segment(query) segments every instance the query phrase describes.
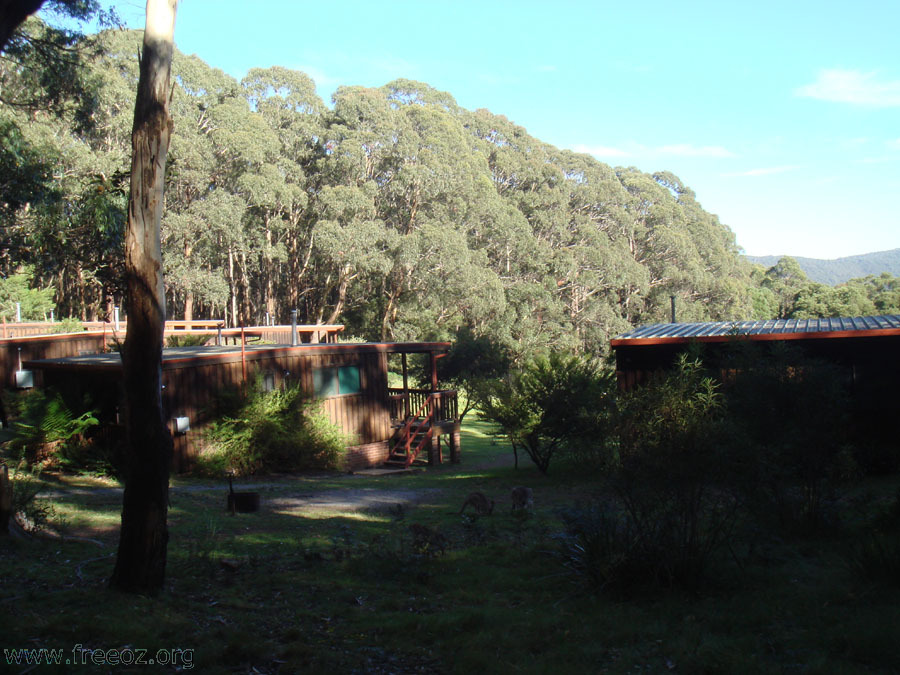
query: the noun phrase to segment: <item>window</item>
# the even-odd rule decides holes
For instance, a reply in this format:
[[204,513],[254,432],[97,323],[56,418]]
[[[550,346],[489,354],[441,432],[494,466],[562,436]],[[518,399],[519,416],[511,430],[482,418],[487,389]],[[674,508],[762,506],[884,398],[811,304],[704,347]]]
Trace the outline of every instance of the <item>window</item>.
[[276,386],[275,373],[270,371],[263,374],[262,384],[262,388],[263,392],[270,392],[275,390]]
[[357,394],[361,391],[360,368],[356,365],[315,369],[313,371],[313,381],[315,396],[320,397],[330,397]]

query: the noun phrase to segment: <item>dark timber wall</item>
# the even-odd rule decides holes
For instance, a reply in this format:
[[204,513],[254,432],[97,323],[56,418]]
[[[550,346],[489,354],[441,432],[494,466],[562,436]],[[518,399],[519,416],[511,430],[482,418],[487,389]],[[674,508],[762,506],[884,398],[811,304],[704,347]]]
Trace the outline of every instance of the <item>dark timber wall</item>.
[[[15,374],[21,362],[40,359],[49,359],[91,354],[104,351],[107,345],[113,338],[112,334],[94,333],[72,333],[46,336],[30,336],[0,339],[0,385],[7,388],[14,388],[16,384]],[[35,383],[41,385],[38,378]]]
[[[297,346],[249,345],[244,349],[237,347],[190,347],[165,350],[162,364],[163,408],[174,437],[174,470],[187,469],[202,448],[203,427],[217,416],[220,396],[226,391],[255,386],[281,387],[287,382],[299,381],[302,390],[312,396],[314,392],[313,371],[322,368],[355,366],[359,368],[359,392],[321,398],[323,411],[348,437],[347,468],[354,469],[377,464],[387,459],[389,441],[394,432],[391,419],[391,404],[387,378],[389,353],[444,351],[450,346],[444,343],[376,343],[372,344],[306,344]],[[104,424],[121,429],[124,424],[121,363],[117,353],[81,355],[70,344],[62,358],[46,360],[57,354],[34,352],[36,360],[22,359],[35,373],[36,385],[53,386],[76,401],[90,392],[93,404],[98,407]],[[175,422],[176,417],[188,417],[191,429],[185,433],[176,433]]]
[[175,434],[176,464],[190,463],[200,449],[197,429],[215,417],[217,392],[244,386],[261,386],[261,379],[268,374],[279,389],[286,381],[299,381],[304,392],[313,395],[313,370],[317,368],[353,365],[359,366],[361,390],[358,394],[322,398],[322,406],[329,419],[351,437],[350,447],[384,442],[383,460],[387,456],[386,443],[392,434],[387,387],[387,354],[374,352],[368,353],[304,354],[301,349],[273,349],[269,355],[264,352],[247,354],[243,363],[239,355],[221,359],[192,359],[165,362],[163,369],[163,405],[169,419],[184,416],[190,419],[192,431],[185,434]]

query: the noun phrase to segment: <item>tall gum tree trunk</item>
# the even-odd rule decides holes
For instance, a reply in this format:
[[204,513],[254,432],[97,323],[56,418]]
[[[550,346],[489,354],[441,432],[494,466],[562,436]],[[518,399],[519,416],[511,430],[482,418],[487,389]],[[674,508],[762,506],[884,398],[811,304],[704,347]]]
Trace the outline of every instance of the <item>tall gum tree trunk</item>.
[[168,536],[167,521],[169,465],[172,452],[172,439],[164,422],[161,395],[161,368],[165,305],[160,240],[160,225],[164,204],[165,166],[172,126],[168,109],[175,14],[178,0],[148,0],[132,137],[133,154],[125,256],[127,291],[128,323],[123,355],[127,414],[128,453],[118,554],[110,585],[122,591],[155,594],[164,584]]

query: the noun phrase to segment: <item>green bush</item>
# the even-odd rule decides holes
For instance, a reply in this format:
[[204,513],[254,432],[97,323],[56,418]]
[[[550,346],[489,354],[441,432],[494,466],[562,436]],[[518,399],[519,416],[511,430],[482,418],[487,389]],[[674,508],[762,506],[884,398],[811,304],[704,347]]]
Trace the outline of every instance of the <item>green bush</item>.
[[508,439],[517,455],[519,450],[524,450],[540,471],[546,474],[553,456],[560,451],[576,452],[580,449],[594,447],[603,436],[614,392],[614,380],[611,373],[601,369],[597,362],[589,358],[555,352],[548,358],[539,358],[526,363],[522,369],[505,378],[484,384],[479,396],[480,406],[485,417],[498,425],[501,433]]
[[53,334],[74,333],[84,331],[84,325],[79,319],[72,317],[68,317],[55,322],[49,332]]
[[783,531],[800,534],[819,534],[835,527],[834,507],[839,484],[856,473],[855,463],[848,433],[849,402],[846,387],[848,373],[833,365],[810,359],[781,344],[764,353],[748,347],[734,364],[736,373],[726,392],[729,419],[735,428],[734,443],[740,445],[742,487],[750,506],[763,521],[774,516]]
[[171,348],[202,346],[206,345],[213,336],[207,333],[186,333],[182,335],[169,335],[166,339],[166,347]]
[[695,588],[703,581],[710,558],[729,540],[740,504],[733,486],[737,465],[718,385],[704,371],[700,362],[682,355],[672,370],[653,382],[621,396],[616,414],[615,435],[616,454],[609,468],[609,484],[621,510],[623,542],[618,543],[629,577],[641,578],[648,584]]
[[306,397],[297,383],[282,390],[263,392],[258,380],[235,411],[225,415],[212,425],[207,435],[207,444],[200,456],[198,470],[202,473],[218,475],[227,470],[246,475],[266,471],[287,471],[340,468],[347,442],[346,438],[321,410],[319,402]]
[[845,555],[847,567],[854,579],[894,587],[900,587],[900,532],[884,532],[874,531],[866,533],[854,541]]
[[7,452],[18,459],[24,459],[29,465],[39,461],[49,460],[67,468],[79,470],[84,469],[106,473],[115,473],[113,451],[105,446],[101,439],[92,437],[92,433],[98,425],[97,412],[86,398],[77,406],[65,400],[60,393],[52,389],[32,389],[9,397],[8,401],[11,417],[10,431],[14,435],[7,445]]
[[636,559],[637,545],[635,534],[620,511],[607,504],[596,503],[586,506],[578,505],[561,510],[559,514],[565,529],[558,537],[561,543],[560,555],[563,565],[579,582],[583,582],[593,590],[615,593],[623,593],[648,579],[658,576],[652,568],[654,561],[641,562]]
[[46,529],[57,514],[51,501],[40,497],[46,486],[41,479],[41,472],[40,467],[36,465],[28,466],[25,461],[21,461],[10,473],[10,482],[12,489],[12,504],[11,513],[22,528],[27,531],[36,531]]

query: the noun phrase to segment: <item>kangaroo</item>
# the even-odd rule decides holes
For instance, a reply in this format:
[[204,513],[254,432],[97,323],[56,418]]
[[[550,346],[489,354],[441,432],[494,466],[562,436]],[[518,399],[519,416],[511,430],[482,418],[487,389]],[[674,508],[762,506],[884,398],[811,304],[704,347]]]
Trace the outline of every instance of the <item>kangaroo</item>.
[[531,488],[523,486],[516,486],[511,490],[512,511],[526,510],[529,511],[533,509],[533,492]]
[[470,493],[464,502],[459,512],[460,514],[463,513],[468,506],[472,506],[478,515],[491,515],[495,504],[494,499],[489,499],[481,492],[477,492]]
[[411,523],[408,528],[413,538],[412,542],[413,548],[418,552],[434,556],[438,551],[443,555],[446,548],[450,545],[446,536],[435,530],[424,525],[416,523]]

